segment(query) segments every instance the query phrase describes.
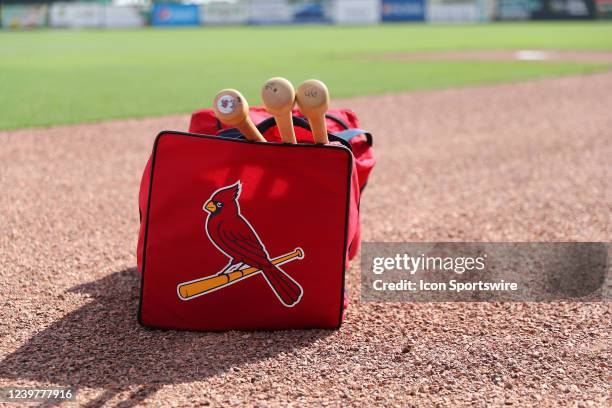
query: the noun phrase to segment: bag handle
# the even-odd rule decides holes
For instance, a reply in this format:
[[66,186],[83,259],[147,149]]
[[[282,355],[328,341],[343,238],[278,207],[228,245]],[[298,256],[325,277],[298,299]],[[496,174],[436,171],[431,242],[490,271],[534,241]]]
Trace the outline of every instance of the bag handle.
[[326,118],[336,122],[337,123],[343,128],[346,130],[350,129],[349,125],[343,120],[340,118],[334,115],[330,114],[325,114],[325,116]]
[[[264,120],[257,125],[258,129],[263,133],[268,130],[276,124],[273,116]],[[301,117],[293,115],[293,122],[294,126],[299,126],[304,128],[310,130],[309,124],[306,118]],[[325,117],[339,124],[342,128],[346,130],[350,129],[349,125],[345,121],[338,117],[334,115],[329,114],[325,114]]]
[[[264,120],[257,125],[258,130],[263,134],[277,124],[273,116]],[[221,130],[217,135],[223,137],[241,139],[245,139],[243,135],[235,128]],[[293,115],[292,120],[294,127],[300,127],[309,131],[311,131],[310,125],[306,119]],[[328,136],[329,140],[339,142],[352,151],[351,145],[347,139],[335,134],[328,132]],[[362,130],[359,134],[364,133]]]
[[[272,116],[265,119],[258,124],[257,123],[257,127],[262,134],[263,134],[276,125],[276,119]],[[310,126],[307,120],[298,116],[292,115],[292,121],[294,127],[300,127],[310,131]]]

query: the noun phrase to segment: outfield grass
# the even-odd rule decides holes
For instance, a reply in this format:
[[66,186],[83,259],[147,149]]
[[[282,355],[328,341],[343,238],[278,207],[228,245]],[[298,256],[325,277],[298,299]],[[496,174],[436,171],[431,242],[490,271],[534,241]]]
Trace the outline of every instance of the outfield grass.
[[535,49],[612,50],[612,23],[544,23],[498,24],[444,26],[436,25],[388,25],[373,27],[345,27],[323,26],[202,28],[192,29],[147,29],[131,31],[41,31],[0,33],[0,129],[82,122],[113,118],[125,118],[191,111],[208,105],[216,92],[223,87],[237,87],[254,103],[259,102],[259,87],[270,76],[285,76],[296,83],[312,76],[324,80],[335,97],[496,82],[595,71],[610,68],[602,64],[552,62],[388,61],[363,59],[363,53],[459,50],[464,49]]

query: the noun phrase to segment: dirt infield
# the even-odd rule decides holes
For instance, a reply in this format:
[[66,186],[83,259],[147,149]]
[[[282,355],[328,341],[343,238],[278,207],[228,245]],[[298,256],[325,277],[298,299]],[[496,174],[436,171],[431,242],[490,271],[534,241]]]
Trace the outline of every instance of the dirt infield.
[[[0,133],[0,183],[1,187],[0,260],[1,303],[0,386],[70,385],[78,388],[78,402],[91,406],[177,405],[230,405],[435,406],[484,405],[545,406],[603,406],[610,403],[610,357],[611,307],[606,303],[365,304],[358,301],[359,268],[355,263],[349,271],[349,285],[353,298],[345,324],[340,331],[308,331],[205,334],[141,329],[136,322],[138,278],[134,270],[138,222],[137,197],[139,178],[156,133],[162,129],[187,129],[187,115]],[[364,127],[373,131],[379,163],[362,200],[364,241],[472,240],[477,241],[611,241],[610,166],[612,154],[612,73],[522,83],[352,99],[335,102],[359,112]]]

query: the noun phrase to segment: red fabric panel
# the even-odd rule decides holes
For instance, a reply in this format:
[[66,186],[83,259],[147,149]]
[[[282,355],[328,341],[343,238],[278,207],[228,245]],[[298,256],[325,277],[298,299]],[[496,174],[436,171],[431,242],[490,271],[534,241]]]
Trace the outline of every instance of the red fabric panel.
[[[336,328],[340,323],[343,307],[344,267],[347,260],[350,241],[355,239],[359,227],[358,210],[359,191],[355,164],[351,165],[352,154],[342,146],[254,144],[247,142],[201,137],[165,132],[157,139],[152,181],[149,187],[148,163],[141,186],[140,201],[142,214],[141,235],[139,239],[139,268],[144,267],[140,319],[143,324],[154,327],[202,330],[318,328]],[[272,259],[300,248],[304,251],[304,259],[295,259],[279,267],[302,287],[303,293],[299,302],[292,307],[285,306],[275,294],[263,273],[258,272],[206,294],[186,300],[179,298],[177,287],[181,283],[213,275],[222,270],[230,258],[212,241],[207,231],[207,219],[212,215],[202,208],[216,190],[239,181],[242,189],[236,200],[241,216],[246,219]],[[141,261],[145,228],[147,232],[144,266]],[[358,238],[350,249],[356,251]],[[147,200],[150,212],[147,225]]]

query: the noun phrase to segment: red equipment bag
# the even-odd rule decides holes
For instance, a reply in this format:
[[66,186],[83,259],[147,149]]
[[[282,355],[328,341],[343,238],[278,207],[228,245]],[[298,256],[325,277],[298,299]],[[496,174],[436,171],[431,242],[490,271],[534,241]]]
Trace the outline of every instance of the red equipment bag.
[[345,307],[344,272],[359,246],[359,197],[374,162],[371,150],[372,136],[360,129],[341,129],[358,126],[356,116],[348,110],[333,111],[328,119],[330,145],[314,145],[307,121],[294,115],[297,144],[282,144],[273,120],[262,108],[251,108],[251,117],[269,143],[246,141],[237,130],[224,128],[208,109],[193,114],[189,133],[166,131],[158,135],[142,178],[139,200],[141,223],[137,253],[138,267],[142,274],[140,302],[138,316],[140,323],[148,327],[199,330],[339,328]]

